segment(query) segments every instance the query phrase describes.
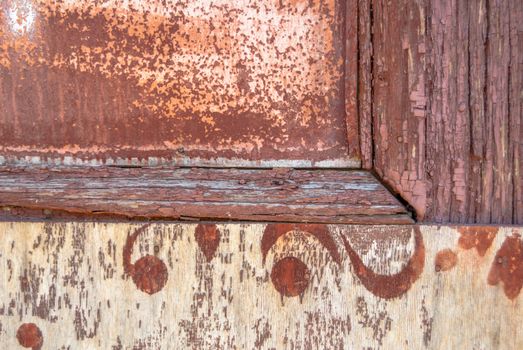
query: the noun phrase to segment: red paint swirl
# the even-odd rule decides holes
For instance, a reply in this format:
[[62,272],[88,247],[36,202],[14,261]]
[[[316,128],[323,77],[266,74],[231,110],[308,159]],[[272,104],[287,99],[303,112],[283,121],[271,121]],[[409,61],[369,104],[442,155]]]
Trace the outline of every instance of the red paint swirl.
[[139,235],[144,232],[149,225],[144,225],[127,238],[127,240],[123,250],[123,264],[125,273],[131,276],[137,288],[148,294],[153,294],[159,292],[166,284],[168,277],[168,273],[166,265],[162,260],[155,256],[147,255],[137,260],[135,264],[131,264],[131,259],[133,247],[136,240]]
[[418,227],[414,227],[415,247],[414,252],[407,264],[399,273],[392,275],[385,275],[377,274],[367,267],[356,252],[351,247],[347,239],[343,237],[344,244],[354,268],[355,273],[366,289],[379,297],[386,299],[390,299],[398,297],[402,295],[410,289],[413,284],[419,277],[424,268],[425,258],[425,249],[422,236]]

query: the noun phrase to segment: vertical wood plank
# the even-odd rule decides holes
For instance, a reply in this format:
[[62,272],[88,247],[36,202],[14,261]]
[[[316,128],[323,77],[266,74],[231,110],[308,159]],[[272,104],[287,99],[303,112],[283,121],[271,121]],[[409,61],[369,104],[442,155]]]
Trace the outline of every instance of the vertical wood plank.
[[362,167],[370,170],[373,166],[372,108],[372,59],[373,55],[372,40],[372,0],[358,0],[358,95],[358,106]]
[[500,223],[522,223],[522,149],[521,136],[522,110],[521,106],[523,66],[521,62],[522,5],[520,1],[483,0],[473,1],[424,1],[389,4],[383,1],[374,1],[374,53],[373,136],[375,143],[374,161],[377,173],[416,210],[418,217],[426,222]]
[[485,124],[486,117],[485,112],[486,99],[485,92],[486,76],[487,72],[486,67],[487,14],[486,0],[469,1],[469,13],[468,17],[469,29],[468,57],[469,65],[469,88],[470,96],[469,100],[470,124],[470,175],[468,181],[468,195],[471,200],[468,206],[467,217],[469,222],[480,221],[480,206],[483,196],[481,177],[484,149],[487,138]]
[[499,223],[512,221],[512,170],[511,157],[509,153],[509,138],[510,132],[508,99],[509,95],[509,74],[510,54],[509,37],[510,2],[503,0],[489,0],[488,6],[487,70],[486,93],[487,102],[486,111],[487,118],[485,127],[488,132],[488,143],[485,156],[487,161],[483,165],[482,177],[486,196],[481,204],[481,213],[480,220]]
[[513,222],[516,224],[523,224],[523,102],[523,2],[518,0],[511,0],[509,11],[509,30],[510,54],[509,73],[509,109],[510,131],[509,149],[513,162]]
[[426,35],[425,0],[411,1],[402,0],[394,2],[379,0],[374,0],[373,5],[373,53],[373,120],[374,162],[375,169],[379,176],[415,208],[418,220],[424,218],[427,205],[427,187],[425,167],[425,128],[427,93],[425,87],[425,39]]
[[426,161],[429,166],[429,180],[428,195],[432,200],[427,212],[428,217],[438,216],[438,221],[467,222],[469,160],[470,138],[469,103],[468,26],[468,20],[461,20],[468,17],[467,1],[443,1],[432,3],[430,26],[430,40],[431,44],[430,75],[429,81],[430,87],[429,117],[427,121],[427,157]]
[[358,0],[346,0],[344,13],[345,19],[340,22],[345,23],[345,32],[344,36],[345,44],[345,68],[344,72],[345,78],[345,109],[347,132],[347,141],[350,155],[354,155],[359,158],[361,154],[360,140],[359,142],[360,134],[358,103]]

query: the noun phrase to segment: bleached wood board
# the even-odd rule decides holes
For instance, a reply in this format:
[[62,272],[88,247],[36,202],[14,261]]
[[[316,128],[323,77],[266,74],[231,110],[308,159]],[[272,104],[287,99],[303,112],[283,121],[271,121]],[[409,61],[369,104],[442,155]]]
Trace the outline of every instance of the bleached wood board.
[[[395,349],[523,349],[523,306],[520,291],[523,281],[523,246],[520,227],[353,226],[349,225],[238,224],[112,223],[46,223],[2,222],[0,226],[0,343],[4,349],[21,349],[20,341],[37,349],[40,334],[43,349]],[[309,271],[291,278],[293,266]],[[38,327],[30,337],[31,323]]]

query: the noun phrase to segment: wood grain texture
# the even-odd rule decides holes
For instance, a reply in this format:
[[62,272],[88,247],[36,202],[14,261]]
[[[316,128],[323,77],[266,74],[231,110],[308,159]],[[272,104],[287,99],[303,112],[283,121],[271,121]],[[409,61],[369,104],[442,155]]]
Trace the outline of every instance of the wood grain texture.
[[427,94],[425,90],[425,34],[423,0],[413,1],[403,1],[393,2],[384,1],[373,1],[373,108],[374,169],[382,180],[388,184],[415,208],[418,218],[424,217],[427,200],[425,160],[425,125]]
[[375,144],[374,165],[378,175],[415,208],[418,218],[427,222],[523,223],[521,201],[523,196],[522,177],[522,99],[523,53],[521,39],[523,28],[523,5],[521,1],[408,1],[392,2],[373,0],[374,54],[373,135]]
[[159,218],[171,220],[183,219],[311,222],[330,223],[413,223],[410,214],[399,201],[390,194],[385,187],[368,172],[331,170],[292,170],[288,169],[266,170],[185,168],[175,169],[147,168],[33,168],[6,168],[0,171],[0,207],[4,207],[4,213],[9,213],[11,207],[33,210],[54,211],[76,215],[137,218]]
[[[521,349],[523,345],[522,321],[523,245],[521,227],[482,227],[390,226],[243,224],[42,223],[2,222],[0,228],[0,342],[5,349],[23,349],[22,345],[42,349],[393,349],[408,347],[414,349]],[[489,236],[483,255],[470,244],[461,246],[460,239]],[[211,232],[214,252],[209,255],[200,232]],[[272,242],[265,249],[261,242]],[[276,239],[265,240],[267,233]]]

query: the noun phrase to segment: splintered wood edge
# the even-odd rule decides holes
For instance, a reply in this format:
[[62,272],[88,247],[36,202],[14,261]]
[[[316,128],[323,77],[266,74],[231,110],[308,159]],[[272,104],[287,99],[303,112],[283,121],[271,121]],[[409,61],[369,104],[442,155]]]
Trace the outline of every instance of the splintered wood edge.
[[0,169],[0,219],[50,219],[155,220],[291,222],[366,224],[410,224],[415,222],[408,211],[370,172],[349,170],[241,169],[185,168],[146,168],[84,167],[31,168],[11,167]]

